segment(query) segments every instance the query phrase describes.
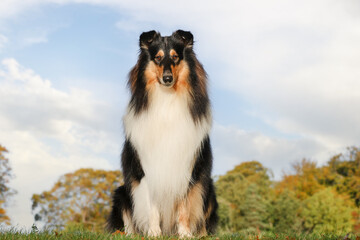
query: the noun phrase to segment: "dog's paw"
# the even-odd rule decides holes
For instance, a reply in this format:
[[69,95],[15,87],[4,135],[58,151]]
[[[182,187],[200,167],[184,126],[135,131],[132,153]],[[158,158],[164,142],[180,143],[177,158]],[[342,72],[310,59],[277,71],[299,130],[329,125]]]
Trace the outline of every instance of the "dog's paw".
[[191,233],[187,232],[185,233],[181,233],[179,234],[179,238],[182,239],[192,238],[193,236]]
[[161,235],[161,230],[159,226],[155,226],[157,227],[151,227],[148,231],[147,235],[151,237],[156,237]]
[[189,229],[186,228],[181,226],[180,224],[178,231],[178,233],[179,237],[183,239],[184,238],[189,238],[193,237]]

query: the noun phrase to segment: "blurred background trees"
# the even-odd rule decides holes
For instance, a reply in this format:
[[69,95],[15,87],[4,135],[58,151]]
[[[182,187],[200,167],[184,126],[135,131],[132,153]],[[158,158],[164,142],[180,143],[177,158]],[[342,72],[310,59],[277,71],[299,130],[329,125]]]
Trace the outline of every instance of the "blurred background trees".
[[60,177],[51,190],[38,194],[34,194],[32,198],[32,211],[34,215],[35,221],[46,229],[53,230],[53,229],[62,230],[84,229],[94,231],[102,231],[105,229],[106,219],[110,212],[111,206],[111,196],[113,191],[118,187],[123,184],[122,179],[122,174],[118,171],[111,171],[88,169],[80,169],[75,172],[66,174]]
[[335,155],[324,166],[317,166],[315,162],[305,159],[292,165],[292,172],[285,173],[280,181],[271,181],[271,171],[256,161],[244,162],[222,176],[218,177],[216,182],[218,201],[219,201],[220,231],[226,232],[243,231],[254,231],[273,230],[277,232],[315,232],[319,233],[332,232],[360,232],[360,149],[355,147],[349,147],[345,153]]
[[10,188],[9,183],[13,176],[9,161],[5,156],[5,155],[8,151],[6,148],[1,145],[0,146],[0,224],[10,225],[10,219],[6,212],[5,208],[9,200],[12,195],[16,194],[16,192],[14,189]]
[[351,232],[352,228],[352,217],[351,213],[355,210],[350,202],[348,202],[334,191],[332,188],[327,188],[316,193],[312,196],[307,199],[303,202],[302,216],[304,220],[304,229],[309,232],[330,233],[342,233]]
[[298,232],[302,231],[302,220],[300,216],[300,212],[301,202],[297,197],[296,199],[295,193],[287,190],[285,190],[277,195],[273,195],[273,198],[268,208],[269,214],[269,221],[271,225],[275,232],[285,232],[289,231],[294,232]]
[[[219,207],[219,232],[253,231],[258,232],[269,230],[277,233],[296,232],[335,233],[360,232],[359,206],[360,202],[360,149],[352,146],[344,153],[333,156],[324,166],[317,166],[315,162],[305,159],[293,165],[291,171],[284,174],[280,181],[274,181],[271,170],[256,161],[244,162],[236,166],[225,174],[215,178],[215,182]],[[49,229],[70,230],[82,228],[94,231],[103,231],[105,226],[106,218],[110,212],[112,191],[123,183],[121,173],[117,171],[108,171],[88,169],[81,169],[75,172],[62,175],[51,190],[38,194],[33,194],[33,213],[36,221]]]
[[[266,168],[260,163],[256,161],[242,163],[226,174],[222,176],[220,176],[216,182],[217,195],[219,203],[220,228],[224,230],[229,230],[233,232],[246,229],[253,229],[263,230],[268,228],[267,215],[267,202],[269,201],[271,194],[270,170]],[[229,219],[225,221],[222,219]]]

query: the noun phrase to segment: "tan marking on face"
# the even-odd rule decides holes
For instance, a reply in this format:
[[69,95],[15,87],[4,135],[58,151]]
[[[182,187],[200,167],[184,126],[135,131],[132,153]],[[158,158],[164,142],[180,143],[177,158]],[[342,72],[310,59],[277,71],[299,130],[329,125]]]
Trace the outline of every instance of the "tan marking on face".
[[173,49],[171,49],[169,53],[170,53],[170,58],[174,61],[176,62],[176,59],[178,59],[178,55],[176,51]]
[[171,67],[171,71],[172,69],[173,76],[176,82],[174,86],[174,89],[178,92],[180,93],[184,91],[190,91],[190,85],[188,80],[190,72],[187,64],[185,61],[181,61],[178,65],[172,66]]
[[147,90],[151,90],[155,85],[157,83],[158,83],[160,78],[162,78],[163,70],[163,66],[160,66],[156,64],[152,61],[150,61],[147,66],[144,73],[146,84],[146,86]]
[[158,64],[160,63],[164,56],[164,54],[163,50],[159,50],[157,54],[156,53],[154,61]]
[[[178,208],[178,224],[184,229],[188,229],[191,233],[195,233],[201,231],[205,223],[203,208],[203,188],[199,182],[191,188],[188,193],[184,200],[181,201]],[[200,225],[200,230],[199,228]]]
[[162,57],[164,56],[164,51],[163,50],[159,50],[157,54],[156,55],[157,57],[158,55]]
[[177,52],[173,49],[171,49],[170,52],[170,56],[175,55],[177,55]]
[[179,57],[177,53],[174,49],[171,49],[170,52],[170,57],[172,60],[173,61],[176,63],[179,61]]

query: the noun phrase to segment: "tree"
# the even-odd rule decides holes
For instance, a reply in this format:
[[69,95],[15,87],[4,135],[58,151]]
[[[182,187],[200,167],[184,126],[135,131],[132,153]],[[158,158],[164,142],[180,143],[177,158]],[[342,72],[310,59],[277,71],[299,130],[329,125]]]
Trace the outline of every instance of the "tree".
[[14,176],[12,174],[12,170],[10,166],[9,161],[9,160],[3,155],[9,151],[6,148],[1,145],[0,146],[0,224],[5,223],[3,224],[10,225],[10,218],[7,216],[5,208],[6,204],[11,196],[17,193],[16,192],[16,191],[10,188],[8,184],[9,184],[10,179]]
[[355,147],[350,147],[345,154],[339,154],[333,157],[328,163],[328,165],[322,168],[323,176],[322,182],[326,185],[335,187],[339,193],[344,193],[349,195],[354,201],[357,207],[360,207],[360,149]]
[[322,184],[332,187],[336,189],[338,193],[348,195],[353,201],[357,207],[352,213],[354,221],[354,231],[358,233],[360,232],[360,149],[356,147],[349,147],[345,153],[338,154],[331,158],[327,165],[321,168],[322,173],[322,177],[320,180]]
[[240,207],[242,214],[241,224],[240,228],[245,229],[249,231],[256,231],[265,230],[269,228],[269,224],[267,222],[267,216],[268,216],[267,212],[265,199],[260,195],[259,189],[256,184],[252,183],[247,188],[244,195],[245,200],[241,207]]
[[231,232],[232,230],[233,225],[231,219],[232,214],[232,210],[231,208],[232,206],[230,202],[225,199],[218,196],[217,198],[218,204],[218,209],[217,213],[219,217],[218,227],[221,232]]
[[293,232],[301,232],[301,225],[302,223],[300,213],[301,204],[300,200],[296,198],[294,193],[290,191],[286,190],[277,195],[271,205],[269,209],[270,215],[270,221],[275,231],[276,232],[281,233],[290,231]]
[[239,173],[228,173],[220,177],[216,182],[216,189],[219,206],[219,224],[220,230],[225,231],[235,231],[239,230],[241,226],[240,219],[241,216],[240,207],[244,201],[244,194],[247,187],[248,183],[244,176]]
[[306,231],[320,233],[346,233],[352,230],[352,215],[353,208],[350,203],[343,198],[330,188],[326,188],[310,197],[304,201],[304,206],[301,214],[304,219],[304,228]]
[[325,186],[320,184],[319,180],[320,178],[320,171],[318,167],[317,169],[316,163],[306,159],[303,159],[300,163],[296,163],[292,166],[295,171],[295,174],[289,175],[285,175],[282,180],[277,184],[276,189],[278,193],[286,190],[293,191],[298,199],[303,200],[311,196],[321,190],[325,188]]
[[261,164],[260,162],[256,161],[251,161],[247,162],[244,162],[238,165],[232,170],[228,172],[228,174],[237,173],[243,175],[249,183],[253,183],[257,185],[259,188],[259,190],[263,196],[267,194],[269,188],[272,183],[270,180],[270,176],[272,176],[272,172]]
[[105,227],[106,219],[110,212],[111,208],[111,197],[114,190],[123,183],[122,174],[118,171],[111,171],[87,169],[79,169],[73,173],[69,173],[62,176],[55,184],[50,191],[45,191],[40,194],[34,194],[32,198],[32,210],[34,215],[35,221],[43,224],[46,229],[55,229],[62,230],[68,228],[81,228],[93,231],[102,231]]
[[[251,214],[246,212],[246,206],[244,209],[243,205],[250,204],[253,197],[261,199],[260,206],[267,200],[272,193],[269,173],[270,171],[266,168],[262,166],[262,164],[256,161],[242,163],[224,175],[219,177],[216,183],[217,196],[219,204],[220,230],[225,231],[238,231],[248,227],[244,221],[245,215],[248,214],[247,217],[251,218]],[[263,213],[263,207],[254,206],[255,209],[259,210],[259,214]],[[255,189],[256,193],[250,193],[251,189]],[[255,185],[248,189],[251,184]]]

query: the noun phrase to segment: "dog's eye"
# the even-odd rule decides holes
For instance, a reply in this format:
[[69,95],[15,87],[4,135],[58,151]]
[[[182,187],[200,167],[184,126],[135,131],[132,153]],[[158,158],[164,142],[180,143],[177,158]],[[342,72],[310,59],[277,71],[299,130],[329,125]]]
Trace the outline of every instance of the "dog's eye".
[[172,55],[172,59],[173,61],[177,61],[179,57],[177,56],[179,55]]
[[160,55],[156,55],[158,56],[155,56],[155,60],[156,62],[160,62],[162,58]]

